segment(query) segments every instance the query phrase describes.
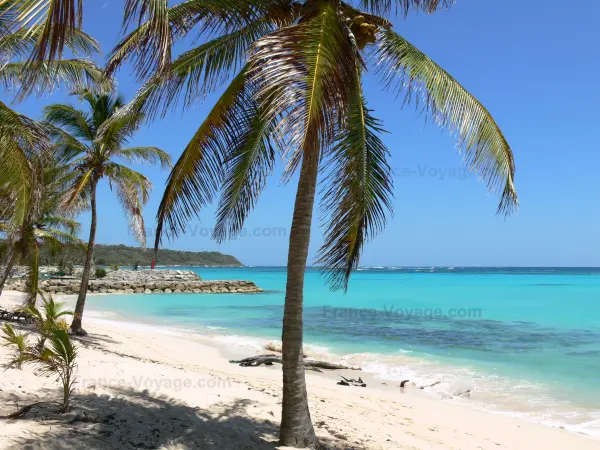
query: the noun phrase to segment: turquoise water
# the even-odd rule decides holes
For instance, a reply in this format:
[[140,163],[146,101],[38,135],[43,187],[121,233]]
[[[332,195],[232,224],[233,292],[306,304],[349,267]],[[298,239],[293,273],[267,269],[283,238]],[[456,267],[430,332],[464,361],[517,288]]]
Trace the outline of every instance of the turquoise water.
[[[358,365],[389,380],[410,379],[423,384],[440,381],[436,387],[428,390],[433,395],[446,398],[460,390],[471,389],[471,399],[452,399],[471,405],[600,436],[600,269],[424,268],[362,268],[354,275],[348,293],[330,292],[317,270],[309,270],[306,275],[305,294],[305,338],[308,352]],[[253,281],[266,291],[259,294],[224,294],[212,295],[188,294],[116,295],[89,298],[89,306],[95,309],[114,311],[131,319],[180,327],[206,334],[228,343],[259,348],[268,341],[280,339],[286,273],[284,268],[193,268],[205,279],[243,279]]]

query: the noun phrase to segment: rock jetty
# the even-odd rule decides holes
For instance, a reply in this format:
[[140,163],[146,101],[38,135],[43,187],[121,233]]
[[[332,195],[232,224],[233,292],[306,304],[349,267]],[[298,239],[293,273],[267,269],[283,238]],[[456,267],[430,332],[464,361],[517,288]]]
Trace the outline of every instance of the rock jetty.
[[[191,270],[118,270],[109,272],[102,278],[90,279],[88,286],[90,293],[129,294],[137,293],[141,294],[162,293],[244,293],[261,292],[262,290],[252,282],[240,280],[203,280]],[[48,279],[40,280],[40,289],[45,293],[66,295],[79,293],[81,279],[74,277],[57,277]],[[26,279],[8,279],[6,285],[7,289],[24,291],[26,287]]]

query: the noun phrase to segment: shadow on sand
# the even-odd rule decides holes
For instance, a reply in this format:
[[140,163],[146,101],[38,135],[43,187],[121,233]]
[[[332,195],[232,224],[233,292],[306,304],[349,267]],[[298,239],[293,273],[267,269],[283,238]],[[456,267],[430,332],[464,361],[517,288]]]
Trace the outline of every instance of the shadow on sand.
[[[73,409],[69,414],[59,415],[47,408],[34,409],[19,421],[35,421],[41,426],[31,427],[28,434],[3,442],[6,448],[14,450],[35,449],[53,450],[62,449],[216,449],[220,450],[239,449],[253,449],[260,450],[277,448],[278,424],[271,420],[260,421],[247,414],[247,410],[256,406],[254,401],[242,399],[229,403],[219,403],[211,406],[210,411],[178,403],[172,399],[157,397],[131,390],[113,389],[114,396],[89,394],[73,396]],[[363,447],[348,447],[344,442],[332,439],[321,439],[325,449],[362,449]]]

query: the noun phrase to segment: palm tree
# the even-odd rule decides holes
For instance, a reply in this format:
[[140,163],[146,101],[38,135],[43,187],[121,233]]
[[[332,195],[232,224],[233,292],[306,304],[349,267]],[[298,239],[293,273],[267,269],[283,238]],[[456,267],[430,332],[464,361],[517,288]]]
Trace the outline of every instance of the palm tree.
[[167,153],[156,147],[124,147],[137,131],[144,117],[142,113],[122,114],[117,117],[117,113],[124,104],[124,97],[113,94],[97,94],[85,89],[75,94],[86,104],[88,110],[82,110],[68,104],[56,104],[46,107],[44,111],[45,120],[54,127],[54,135],[63,151],[71,156],[71,167],[76,175],[69,189],[65,203],[65,207],[70,207],[83,197],[89,200],[91,208],[91,225],[81,284],[71,328],[74,333],[85,334],[82,325],[82,320],[93,257],[97,223],[96,193],[98,182],[104,178],[108,179],[110,188],[114,189],[137,239],[141,245],[145,246],[145,233],[142,209],[148,199],[152,184],[145,176],[118,162],[119,158],[132,162],[159,163],[164,167],[171,167],[170,157]]
[[[435,0],[363,0],[364,12],[338,0],[272,1],[262,0],[236,1],[189,0],[169,9],[148,9],[149,20],[124,38],[113,52],[107,68],[114,70],[125,58],[133,58],[145,83],[123,114],[141,110],[151,117],[165,105],[174,105],[182,93],[187,106],[232,80],[181,156],[170,175],[158,214],[156,248],[164,235],[174,237],[185,230],[186,223],[222,189],[214,235],[219,242],[240,232],[274,166],[278,150],[287,162],[285,179],[300,171],[289,242],[287,283],[283,322],[283,395],[280,440],[281,445],[319,447],[309,414],[303,362],[303,288],[318,173],[322,171],[324,184],[323,207],[327,233],[318,257],[333,288],[347,289],[349,276],[357,265],[364,243],[383,228],[387,211],[391,209],[392,181],[387,148],[381,139],[382,125],[367,106],[361,79],[366,67],[375,67],[384,87],[419,105],[441,125],[458,135],[467,166],[486,180],[490,190],[501,190],[500,212],[507,213],[517,205],[512,151],[490,113],[471,94],[439,66],[391,28],[392,24],[386,17],[394,5],[406,12],[413,8],[431,12],[452,2]],[[212,36],[201,44],[170,61],[171,42],[194,33],[196,37]]]
[[[347,288],[348,277],[356,266],[364,243],[384,227],[386,214],[391,206],[392,183],[387,149],[381,139],[382,125],[367,106],[361,82],[365,67],[375,68],[384,88],[422,109],[440,125],[458,136],[467,167],[481,176],[491,190],[500,193],[499,213],[509,214],[517,205],[512,151],[497,124],[484,106],[444,70],[394,30],[388,18],[393,8],[406,14],[412,9],[432,13],[455,2],[451,0],[361,0],[360,9],[339,0],[187,0],[168,9],[168,0],[126,0],[125,24],[139,18],[140,26],[125,37],[112,54],[107,68],[113,72],[126,58],[132,58],[144,83],[133,102],[121,112],[125,116],[142,110],[150,119],[183,96],[186,107],[229,82],[227,87],[173,168],[160,206],[155,248],[165,234],[169,239],[182,233],[190,219],[222,190],[214,236],[220,241],[239,232],[256,202],[275,163],[278,150],[287,162],[286,179],[299,170],[300,174],[290,235],[287,282],[283,326],[283,398],[280,440],[282,445],[319,448],[309,414],[302,356],[303,326],[302,317],[303,287],[318,172],[322,171],[325,188],[323,208],[327,234],[319,257],[333,288]],[[71,0],[53,0],[52,6],[61,5],[65,13],[45,22],[49,31],[82,13]],[[191,34],[199,39],[189,41],[204,42],[172,60],[172,43]],[[49,40],[57,43],[61,38],[56,32]],[[35,0],[19,0],[30,4]]]
[[[56,247],[57,241],[73,240],[59,234],[68,231],[72,224],[68,217],[50,216],[51,212],[47,201],[41,204],[41,192],[47,188],[40,176],[46,169],[41,163],[53,159],[51,142],[46,130],[38,123],[14,111],[4,103],[0,102],[0,191],[0,207],[4,210],[0,218],[2,229],[10,239],[10,254],[7,267],[0,280],[0,294],[13,265],[35,249],[31,246],[46,243]],[[29,13],[21,8],[25,5],[19,0],[0,0],[0,82],[7,90],[16,89],[17,99],[21,100],[34,91],[39,94],[53,90],[61,85],[66,85],[71,89],[94,88],[109,89],[113,83],[96,64],[80,57],[90,56],[101,52],[98,42],[73,24],[68,24],[59,31],[64,35],[60,50],[67,49],[73,57],[55,60],[51,58],[39,60],[35,65],[27,58],[36,50],[50,50],[52,37],[58,35],[56,30],[51,33],[50,40],[44,38],[46,26],[30,19]],[[58,228],[46,228],[47,219],[52,219]],[[37,277],[33,281],[32,288],[37,290]],[[37,274],[37,269],[31,269],[30,275]],[[37,258],[33,256],[31,262],[37,264]]]
[[65,245],[85,245],[76,237],[81,225],[72,218],[72,214],[61,209],[67,185],[72,178],[72,174],[66,171],[64,156],[51,151],[43,153],[30,155],[27,161],[30,175],[28,197],[22,196],[10,188],[0,191],[0,229],[7,235],[10,249],[6,267],[0,280],[0,295],[11,270],[17,262],[28,259],[30,263],[28,282],[28,290],[27,305],[34,306],[39,292],[38,286],[39,276],[39,247],[46,246],[53,254],[61,251]]

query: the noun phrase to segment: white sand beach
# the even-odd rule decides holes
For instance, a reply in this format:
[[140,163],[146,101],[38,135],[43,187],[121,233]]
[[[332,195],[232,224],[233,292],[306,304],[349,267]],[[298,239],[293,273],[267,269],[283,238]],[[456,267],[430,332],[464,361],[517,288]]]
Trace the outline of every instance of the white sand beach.
[[[102,319],[88,311],[84,322],[89,335],[79,341],[78,382],[75,387],[72,412],[60,416],[50,411],[34,410],[20,420],[0,420],[0,449],[117,449],[140,448],[185,449],[276,449],[281,404],[281,365],[246,368],[227,362],[231,355],[193,334],[173,333],[151,326],[133,326],[125,322]],[[425,397],[415,388],[400,389],[396,383],[383,384],[367,374],[359,373],[368,384],[366,388],[335,385],[336,374],[307,372],[308,393],[313,423],[325,449],[519,449],[596,450],[600,448],[600,439],[473,409],[452,402]],[[31,366],[20,370],[10,369],[0,373],[0,415],[6,415],[27,404],[60,398],[59,389],[52,379],[37,375]],[[21,303],[22,294],[9,291],[2,294],[0,304],[4,307]],[[6,361],[8,350],[0,346],[0,361]]]

